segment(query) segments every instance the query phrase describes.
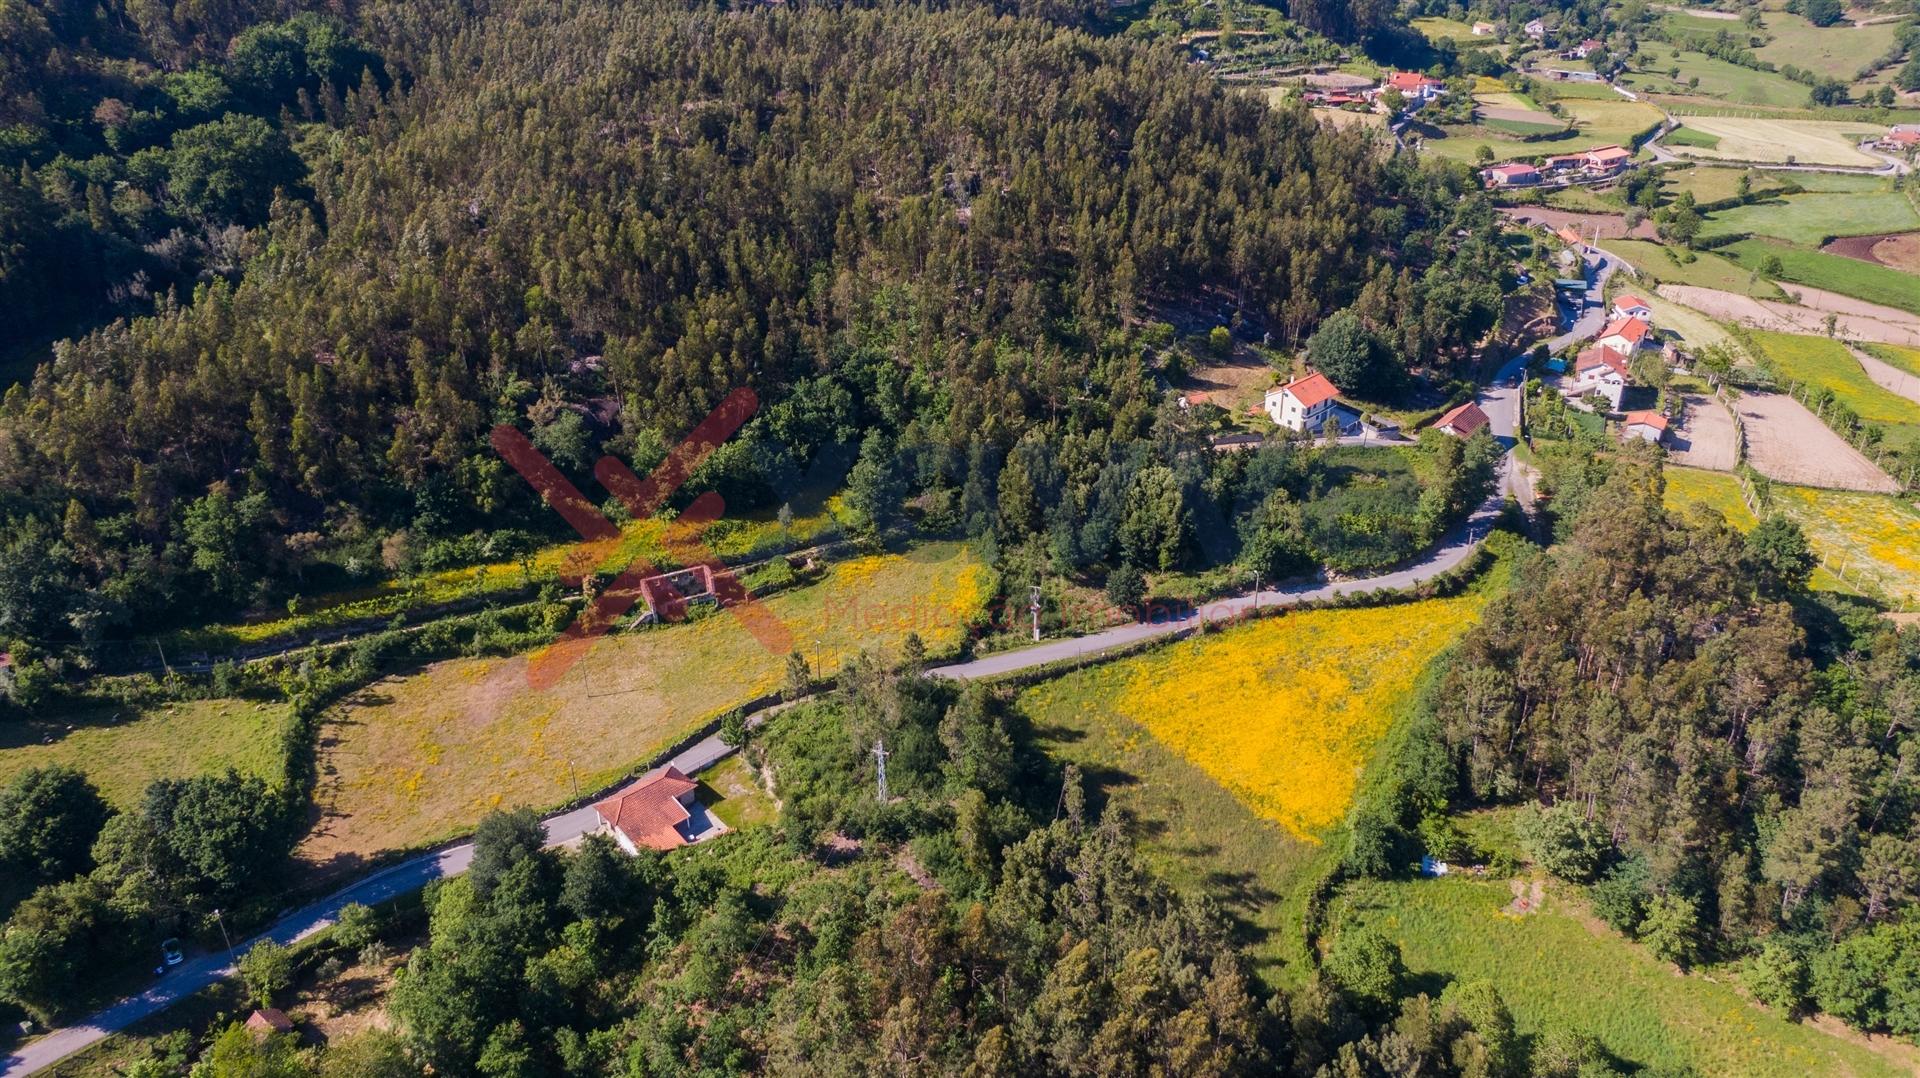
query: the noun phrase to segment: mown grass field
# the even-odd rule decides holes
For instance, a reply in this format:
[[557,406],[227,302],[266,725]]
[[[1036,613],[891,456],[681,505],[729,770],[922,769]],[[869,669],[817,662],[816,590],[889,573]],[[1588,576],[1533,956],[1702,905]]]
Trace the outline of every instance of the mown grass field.
[[1717,137],[1718,141],[1713,147],[1683,146],[1675,150],[1684,156],[1745,162],[1876,167],[1883,163],[1857,150],[1859,138],[1884,133],[1884,126],[1850,121],[1719,116],[1684,116],[1682,126]]
[[[682,624],[604,637],[544,692],[528,686],[529,657],[452,660],[375,683],[334,710],[322,737],[319,822],[302,844],[298,856],[315,868],[342,868],[381,851],[414,848],[463,832],[492,807],[552,806],[611,783],[727,710],[779,687],[789,653],[766,648],[732,613],[722,611]],[[772,597],[762,607],[783,625],[818,674],[833,671],[863,648],[893,648],[914,631],[935,651],[958,643],[965,623],[983,608],[991,586],[986,568],[958,544],[935,544],[907,554],[869,557],[834,565],[821,583]]]
[[1701,234],[1709,236],[1742,233],[1769,236],[1814,248],[1832,238],[1920,229],[1920,216],[1904,194],[1888,190],[1852,193],[1807,193],[1781,197],[1714,212],[1706,218]]
[[1471,24],[1463,21],[1440,17],[1426,17],[1411,20],[1410,26],[1429,40],[1434,42],[1449,40],[1463,43],[1474,42],[1489,42],[1493,40],[1490,36],[1477,38],[1472,33]]
[[1550,884],[1541,911],[1517,917],[1502,910],[1513,899],[1512,881],[1450,878],[1351,885],[1335,900],[1336,924],[1372,924],[1398,944],[1412,974],[1455,980],[1488,980],[1498,989],[1523,1033],[1538,1034],[1558,1027],[1585,1031],[1597,1037],[1611,1053],[1639,1067],[1686,1068],[1703,1075],[1738,1075],[1744,1078],[1803,1078],[1808,1075],[1893,1077],[1912,1071],[1860,1044],[1784,1018],[1748,1001],[1723,978],[1683,975],[1605,927],[1559,884]]
[[144,710],[129,707],[91,709],[47,719],[22,719],[0,725],[0,784],[29,767],[68,765],[85,773],[111,803],[123,809],[137,805],[148,785],[159,778],[182,778],[232,768],[273,781],[279,779],[283,766],[282,737],[290,717],[286,706],[234,699],[217,699],[167,704]]
[[1889,444],[1903,444],[1920,434],[1920,404],[1891,392],[1874,382],[1842,343],[1825,338],[1760,331],[1753,332],[1753,339],[1773,366],[1785,378],[1824,387],[1866,421],[1886,425]]
[[1638,292],[1654,312],[1655,324],[1661,328],[1663,334],[1677,337],[1682,347],[1695,349],[1711,345],[1731,342],[1732,338],[1726,327],[1692,308],[1664,299],[1651,289],[1643,289]]
[[[1909,500],[1889,496],[1773,483],[1771,487],[1771,511],[1783,513],[1799,523],[1822,562],[1811,583],[1816,589],[1872,593],[1905,608],[1920,602],[1920,513]],[[1685,513],[1701,508],[1718,513],[1737,530],[1748,531],[1758,522],[1740,497],[1738,481],[1732,474],[1669,466],[1664,469],[1666,506]]]
[[1663,282],[1700,286],[1764,298],[1780,298],[1779,289],[1751,268],[1739,265],[1711,251],[1689,252],[1652,241],[1608,239],[1605,243],[1606,250],[1616,253],[1643,274],[1649,274]]
[[[1695,95],[1738,104],[1784,107],[1804,107],[1810,102],[1809,88],[1773,72],[1763,72],[1739,66],[1696,52],[1682,51],[1678,57],[1671,56],[1671,48],[1656,45],[1654,63],[1644,70],[1635,69],[1620,80],[1635,91],[1674,95]],[[1689,79],[1699,79],[1698,85],[1689,85]],[[1677,76],[1668,74],[1672,68],[1678,68]],[[1739,25],[1723,23],[1721,29]]]
[[1875,303],[1920,314],[1920,277],[1887,267],[1792,245],[1755,238],[1742,240],[1717,249],[1749,269],[1760,269],[1773,257],[1780,261],[1781,279],[1842,294]]

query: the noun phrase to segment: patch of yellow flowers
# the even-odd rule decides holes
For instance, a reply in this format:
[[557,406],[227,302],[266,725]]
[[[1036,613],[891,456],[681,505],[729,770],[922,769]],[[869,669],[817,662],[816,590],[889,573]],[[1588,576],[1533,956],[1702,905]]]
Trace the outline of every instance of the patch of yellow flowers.
[[1453,598],[1366,609],[1319,610],[1279,616],[1188,641],[1132,661],[1137,670],[1117,699],[1117,709],[1229,790],[1260,815],[1278,822],[1308,842],[1345,816],[1367,758],[1427,662],[1477,620],[1486,597],[1471,593]]

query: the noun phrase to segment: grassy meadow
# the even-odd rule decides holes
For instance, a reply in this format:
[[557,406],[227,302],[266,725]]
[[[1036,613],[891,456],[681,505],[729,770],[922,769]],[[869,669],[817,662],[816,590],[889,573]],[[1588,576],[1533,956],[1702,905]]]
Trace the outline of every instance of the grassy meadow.
[[1540,911],[1518,916],[1506,911],[1519,881],[1455,876],[1442,879],[1351,884],[1335,900],[1336,923],[1373,925],[1397,943],[1415,977],[1490,981],[1509,1005],[1522,1034],[1537,1034],[1556,1027],[1583,1030],[1598,1038],[1611,1053],[1636,1066],[1750,1078],[1802,1078],[1807,1075],[1892,1077],[1912,1073],[1908,1051],[1889,1059],[1851,1037],[1834,1036],[1808,1024],[1793,1022],[1748,1000],[1722,977],[1687,976],[1606,928],[1565,885],[1549,884]]
[[129,706],[99,708],[67,713],[51,719],[21,719],[0,725],[0,784],[31,767],[66,765],[84,772],[111,804],[123,809],[135,807],[149,784],[160,778],[182,778],[232,768],[273,781],[283,772],[282,736],[290,719],[287,706],[234,699],[181,701],[144,709]]
[[1681,146],[1678,152],[1690,157],[1745,162],[1875,167],[1884,163],[1859,151],[1855,145],[1860,138],[1884,133],[1885,126],[1861,122],[1759,117],[1707,116],[1683,116],[1683,127],[1717,138],[1714,146]]
[[1753,268],[1738,264],[1711,251],[1690,252],[1650,240],[1607,239],[1605,249],[1618,255],[1643,274],[1649,274],[1660,281],[1711,288],[1762,298],[1781,298],[1778,288]]
[[[721,611],[681,624],[603,637],[544,692],[528,686],[529,657],[456,659],[375,683],[332,711],[322,737],[319,821],[297,852],[311,867],[339,868],[383,851],[416,848],[460,833],[491,808],[517,805],[552,806],[611,783],[727,710],[779,687],[789,654],[763,645],[731,612]],[[830,673],[864,647],[896,648],[911,630],[936,651],[959,643],[965,624],[983,609],[991,588],[987,569],[958,544],[936,544],[905,555],[875,556],[837,564],[815,585],[772,597],[761,606],[784,626],[817,673]]]
[[1786,196],[1713,212],[1706,220],[1701,234],[1708,236],[1742,233],[1772,237],[1816,248],[1831,238],[1920,229],[1920,217],[1905,194],[1885,189],[1871,192],[1815,192]]
[[1736,104],[1797,108],[1809,105],[1810,89],[1774,72],[1765,72],[1743,67],[1696,52],[1682,50],[1676,58],[1668,47],[1658,45],[1655,62],[1645,69],[1635,69],[1620,80],[1634,91],[1668,95],[1699,96]]
[[1920,349],[1880,343],[1867,343],[1860,346],[1868,353],[1897,368],[1920,377]]
[[1782,280],[1839,293],[1863,300],[1920,314],[1920,277],[1891,268],[1821,251],[1760,239],[1746,239],[1718,248],[1748,269],[1760,269],[1773,257],[1780,261]]
[[1780,66],[1793,65],[1845,83],[1853,83],[1863,67],[1890,51],[1895,42],[1898,23],[1886,22],[1855,26],[1846,20],[1827,27],[1816,27],[1803,16],[1785,11],[1772,10],[1762,14],[1763,28],[1772,39],[1755,51],[1757,59]]

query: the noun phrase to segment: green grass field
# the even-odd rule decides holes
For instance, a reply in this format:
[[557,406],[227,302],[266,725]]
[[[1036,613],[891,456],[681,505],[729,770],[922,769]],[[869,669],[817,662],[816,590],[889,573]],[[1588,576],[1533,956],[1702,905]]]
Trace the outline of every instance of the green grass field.
[[22,719],[0,725],[0,783],[29,768],[59,764],[81,769],[113,805],[125,809],[137,805],[147,786],[157,779],[185,777],[232,768],[275,781],[282,771],[282,736],[288,721],[287,706],[234,699],[177,702],[145,710],[130,707],[93,709],[46,719]]
[[1744,162],[1821,165],[1873,168],[1883,166],[1883,161],[1860,152],[1856,145],[1860,138],[1885,133],[1884,125],[1852,121],[1736,116],[1685,116],[1683,126],[1719,139],[1713,147],[1681,146],[1675,150],[1683,156]]
[[[1736,197],[1739,193],[1739,183],[1742,176],[1752,176],[1750,170],[1734,167],[1713,167],[1702,165],[1694,165],[1665,172],[1662,177],[1663,201],[1670,201],[1684,192],[1692,193],[1697,203],[1706,204]],[[1750,181],[1752,190],[1764,190],[1770,186],[1756,177]],[[1682,128],[1668,136],[1669,140],[1688,129]]]
[[1673,466],[1663,468],[1664,489],[1663,500],[1667,508],[1685,513],[1698,509],[1705,509],[1717,514],[1731,526],[1743,532],[1757,525],[1758,521],[1741,495],[1739,481],[1733,473]]
[[1711,251],[1692,252],[1692,261],[1685,261],[1689,252],[1652,241],[1608,239],[1605,248],[1619,255],[1643,274],[1649,274],[1661,281],[1712,288],[1765,298],[1778,298],[1779,292],[1768,280],[1755,274],[1751,268],[1739,265]]
[[1886,426],[1888,444],[1900,445],[1920,436],[1920,404],[1893,393],[1872,381],[1843,344],[1826,338],[1759,331],[1751,334],[1764,356],[1783,378],[1826,388],[1864,420]]
[[1831,238],[1920,229],[1920,216],[1904,194],[1888,190],[1853,193],[1807,193],[1776,198],[1714,212],[1706,220],[1701,234],[1709,236],[1740,233],[1769,236],[1816,248]]
[[1441,17],[1428,17],[1411,20],[1411,27],[1432,42],[1448,40],[1464,43],[1493,41],[1491,37],[1475,38],[1470,23]]
[[1762,17],[1764,29],[1773,39],[1754,52],[1759,59],[1781,66],[1790,64],[1845,83],[1853,84],[1863,68],[1889,51],[1899,28],[1897,23],[1889,22],[1857,27],[1845,21],[1825,28],[1815,27],[1803,16],[1783,11],[1766,11]]
[[[1763,72],[1735,65],[1697,52],[1684,51],[1676,58],[1670,56],[1670,47],[1656,46],[1654,63],[1646,69],[1634,69],[1620,80],[1632,90],[1659,94],[1700,96],[1738,104],[1780,107],[1802,107],[1810,102],[1809,88],[1773,72]],[[1689,85],[1693,78],[1699,79],[1698,85]],[[1678,67],[1677,77],[1668,73]],[[1721,23],[1722,28],[1739,24]]]
[[1711,149],[1719,144],[1719,137],[1681,126],[1669,133],[1665,141],[1670,145],[1699,147]]
[[1373,924],[1400,946],[1410,972],[1453,980],[1488,980],[1501,992],[1523,1033],[1537,1034],[1556,1028],[1583,1030],[1597,1037],[1610,1052],[1639,1067],[1689,1068],[1701,1075],[1738,1075],[1747,1078],[1803,1078],[1808,1075],[1893,1076],[1911,1072],[1860,1044],[1784,1018],[1748,1001],[1722,979],[1682,975],[1599,923],[1563,885],[1550,884],[1541,911],[1517,917],[1502,910],[1512,899],[1512,880],[1448,879],[1352,884],[1335,901],[1336,924]]
[[1771,257],[1780,259],[1781,279],[1920,314],[1920,278],[1895,269],[1837,255],[1762,239],[1747,239],[1716,249],[1748,269],[1760,269]]
[[1577,134],[1573,141],[1580,149],[1607,144],[1630,146],[1635,138],[1652,130],[1662,122],[1662,112],[1653,106],[1612,96],[1608,99],[1574,100],[1563,102],[1562,106],[1575,123]]

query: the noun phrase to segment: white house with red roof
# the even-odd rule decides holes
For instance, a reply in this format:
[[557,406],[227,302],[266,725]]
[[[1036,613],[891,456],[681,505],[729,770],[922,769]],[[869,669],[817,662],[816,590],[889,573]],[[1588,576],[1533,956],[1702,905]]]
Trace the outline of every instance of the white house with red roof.
[[1625,413],[1620,430],[1622,439],[1637,438],[1657,444],[1663,440],[1668,426],[1668,419],[1657,411],[1633,411]]
[[1900,152],[1920,147],[1920,124],[1896,124],[1889,129],[1888,133],[1879,140],[1880,148],[1896,152]]
[[1434,429],[1459,438],[1468,439],[1490,426],[1490,419],[1476,403],[1469,401],[1458,406],[1448,412],[1437,421]]
[[642,848],[663,851],[698,842],[726,831],[726,826],[708,813],[695,797],[699,784],[672,765],[648,773],[638,781],[593,806],[603,828],[612,835],[623,850],[634,855]]
[[1581,395],[1591,393],[1604,397],[1614,409],[1619,407],[1626,387],[1631,384],[1628,355],[1605,344],[1596,344],[1578,353],[1574,367],[1572,388]]
[[1415,72],[1393,71],[1388,76],[1382,86],[1397,90],[1411,102],[1424,103],[1444,93],[1444,84],[1441,80]]
[[1652,341],[1652,325],[1647,319],[1640,317],[1618,317],[1608,322],[1596,338],[1597,344],[1629,356],[1640,347]]
[[1653,311],[1643,298],[1630,294],[1623,294],[1615,299],[1611,307],[1611,317],[1617,320],[1628,319],[1652,320]]
[[1307,433],[1317,431],[1336,410],[1339,391],[1325,375],[1315,372],[1268,391],[1265,397],[1266,411],[1276,424],[1296,432]]
[[1603,175],[1610,175],[1624,170],[1631,160],[1632,153],[1616,144],[1590,149],[1585,154],[1587,170]]
[[1485,188],[1501,189],[1536,185],[1541,182],[1542,175],[1539,169],[1533,165],[1521,162],[1511,162],[1482,169],[1480,174]]

